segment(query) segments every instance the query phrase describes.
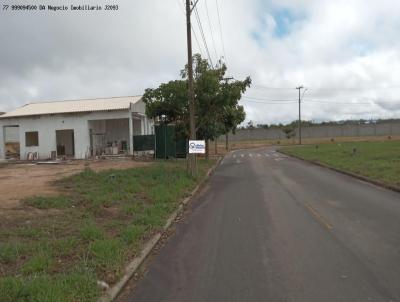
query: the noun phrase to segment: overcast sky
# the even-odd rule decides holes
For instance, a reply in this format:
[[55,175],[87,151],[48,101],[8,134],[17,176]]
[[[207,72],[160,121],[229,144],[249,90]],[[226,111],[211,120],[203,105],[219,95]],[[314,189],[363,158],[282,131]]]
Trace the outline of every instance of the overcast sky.
[[[355,118],[400,118],[400,0],[216,0],[199,0],[198,10],[211,58],[214,63],[223,55],[228,67],[228,75],[240,79],[250,75],[254,84],[241,101],[247,111],[247,119],[259,123],[279,123],[297,119],[297,85],[304,85],[307,89],[304,94],[302,111],[304,119],[321,121]],[[179,72],[186,62],[186,38],[183,0],[97,0],[96,4],[119,4],[118,12],[12,12],[0,10],[0,111],[9,111],[28,102],[38,101],[133,95],[141,95],[145,88],[156,87],[162,82],[179,78]],[[193,26],[200,45],[193,39],[194,51],[206,53],[196,20],[193,15]],[[65,0],[33,1],[29,3],[74,5],[80,1]],[[217,2],[219,6],[222,35],[220,30],[217,11]],[[83,0],[81,4],[95,2]]]

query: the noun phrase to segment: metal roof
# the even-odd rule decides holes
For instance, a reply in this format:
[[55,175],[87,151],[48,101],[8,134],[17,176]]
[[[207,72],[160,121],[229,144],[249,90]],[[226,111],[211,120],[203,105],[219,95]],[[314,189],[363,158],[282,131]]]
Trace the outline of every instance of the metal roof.
[[41,115],[63,114],[68,113],[76,113],[91,112],[106,111],[129,110],[131,105],[137,103],[143,96],[129,96],[127,97],[99,98],[95,99],[71,100],[61,101],[45,102],[33,103],[27,104],[15,110],[0,116],[0,119],[5,118],[19,117]]

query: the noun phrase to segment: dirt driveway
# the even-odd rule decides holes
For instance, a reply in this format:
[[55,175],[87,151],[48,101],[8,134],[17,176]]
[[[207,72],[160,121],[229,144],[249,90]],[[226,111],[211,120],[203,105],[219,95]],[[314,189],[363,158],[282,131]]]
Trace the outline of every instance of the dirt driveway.
[[0,166],[0,210],[10,209],[18,207],[21,199],[37,195],[48,195],[57,194],[57,189],[52,182],[63,177],[78,173],[88,167],[96,171],[112,169],[124,169],[149,165],[149,162],[141,162],[127,159],[125,160],[110,160],[88,161],[72,161],[65,164],[51,165],[21,164],[9,164]]

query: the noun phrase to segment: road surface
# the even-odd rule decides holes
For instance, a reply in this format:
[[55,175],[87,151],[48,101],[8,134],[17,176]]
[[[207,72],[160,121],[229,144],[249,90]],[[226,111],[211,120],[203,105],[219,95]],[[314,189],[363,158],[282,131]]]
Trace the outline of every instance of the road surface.
[[341,174],[279,154],[272,148],[231,152],[216,170],[207,186],[191,205],[186,219],[176,227],[176,232],[150,263],[148,271],[133,290],[122,296],[121,301],[145,302],[177,301],[210,302],[229,301],[314,302],[400,301],[400,193],[392,192]]

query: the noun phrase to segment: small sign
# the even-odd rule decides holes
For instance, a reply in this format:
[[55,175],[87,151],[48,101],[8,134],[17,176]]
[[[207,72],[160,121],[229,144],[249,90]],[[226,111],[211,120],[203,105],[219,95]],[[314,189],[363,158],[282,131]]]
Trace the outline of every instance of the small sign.
[[189,154],[205,154],[205,141],[203,140],[189,140]]

